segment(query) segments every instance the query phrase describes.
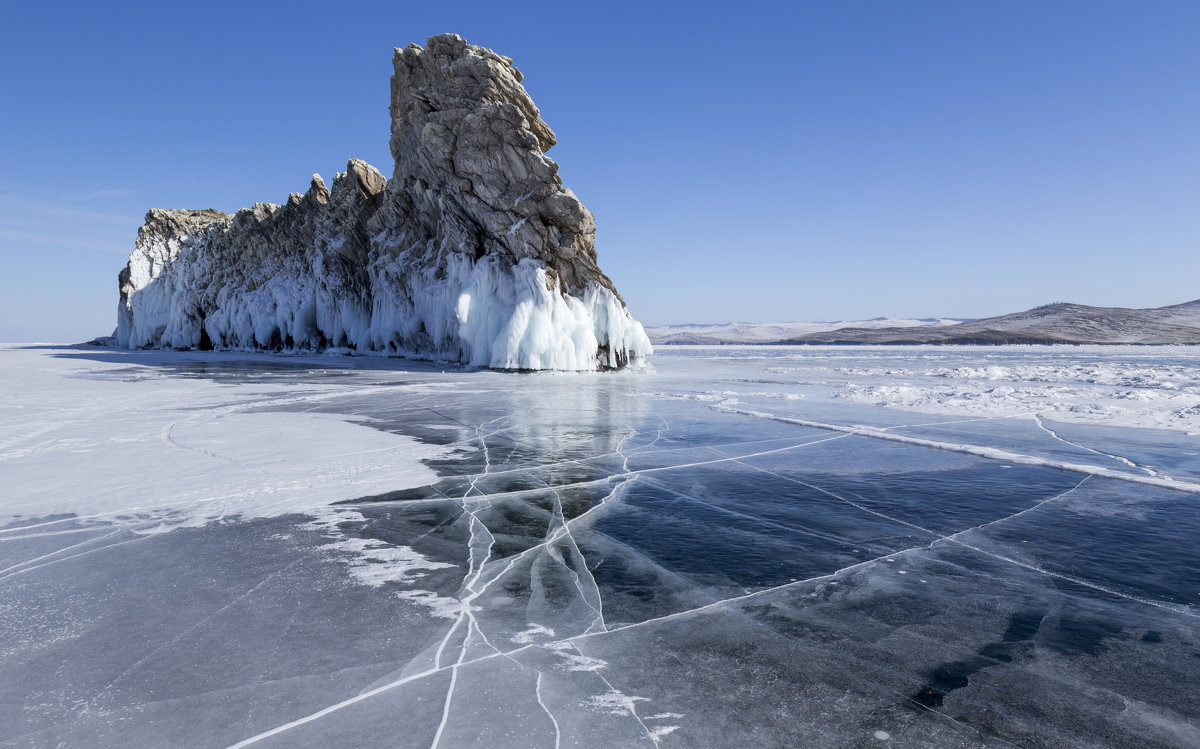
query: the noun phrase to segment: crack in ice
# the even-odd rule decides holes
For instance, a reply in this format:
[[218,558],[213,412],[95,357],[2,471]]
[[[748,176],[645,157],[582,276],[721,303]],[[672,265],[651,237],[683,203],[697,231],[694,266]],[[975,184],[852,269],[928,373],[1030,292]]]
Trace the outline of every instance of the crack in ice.
[[1045,425],[1041,414],[1035,414],[1033,418],[1038,427],[1049,434],[1055,439],[1067,444],[1101,456],[1111,458],[1128,466],[1143,471],[1151,476],[1170,480],[1176,480],[1149,467],[1143,466],[1131,460],[1118,455],[1100,450],[1074,442],[1063,437],[1056,431]]
[[949,443],[896,434],[873,427],[840,425],[734,408],[719,404],[709,404],[710,409],[831,431],[839,432],[846,436],[854,435],[972,455],[1019,464],[1048,467],[1075,473],[1080,473],[1191,493],[1200,494],[1200,484],[1166,477],[1144,476],[1102,467],[1077,464],[1010,452],[997,448],[955,443]]

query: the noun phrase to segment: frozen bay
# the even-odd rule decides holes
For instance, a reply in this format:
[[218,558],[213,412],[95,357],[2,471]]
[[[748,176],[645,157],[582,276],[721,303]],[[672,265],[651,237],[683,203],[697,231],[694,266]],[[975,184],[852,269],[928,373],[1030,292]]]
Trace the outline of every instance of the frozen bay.
[[510,374],[363,357],[146,352],[11,346],[0,349],[0,478],[0,746],[764,746],[1194,746],[1200,743],[1200,510],[1200,350],[1185,347],[659,348],[652,373]]

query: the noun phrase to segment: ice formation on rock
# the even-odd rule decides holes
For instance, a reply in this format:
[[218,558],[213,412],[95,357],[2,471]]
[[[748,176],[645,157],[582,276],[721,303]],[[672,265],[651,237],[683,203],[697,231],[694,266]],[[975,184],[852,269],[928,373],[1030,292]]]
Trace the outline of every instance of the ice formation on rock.
[[328,189],[318,174],[305,194],[292,194],[285,205],[259,203],[230,215],[216,211],[150,210],[126,268],[120,273],[117,342],[123,347],[318,349],[336,347],[433,358],[506,369],[605,369],[640,363],[652,351],[647,337],[596,262],[594,217],[559,179],[558,165],[544,154],[556,140],[521,84],[522,75],[510,59],[449,34],[395,51],[391,93],[391,150],[396,166],[390,181],[365,162],[353,159]]

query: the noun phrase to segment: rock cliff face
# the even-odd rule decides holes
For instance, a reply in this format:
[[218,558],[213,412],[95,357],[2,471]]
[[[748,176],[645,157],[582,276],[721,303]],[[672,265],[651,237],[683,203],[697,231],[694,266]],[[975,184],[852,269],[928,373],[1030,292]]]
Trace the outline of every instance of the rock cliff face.
[[150,210],[126,268],[120,273],[117,341],[123,347],[316,349],[342,347],[512,369],[604,369],[641,363],[651,352],[650,342],[596,262],[594,217],[560,181],[557,164],[545,155],[556,139],[521,84],[522,76],[510,59],[451,35],[442,35],[395,51],[391,91],[391,149],[396,168],[390,181],[367,163],[352,159],[329,189],[316,174],[306,194],[292,194],[284,205],[260,203],[231,215],[215,211]]

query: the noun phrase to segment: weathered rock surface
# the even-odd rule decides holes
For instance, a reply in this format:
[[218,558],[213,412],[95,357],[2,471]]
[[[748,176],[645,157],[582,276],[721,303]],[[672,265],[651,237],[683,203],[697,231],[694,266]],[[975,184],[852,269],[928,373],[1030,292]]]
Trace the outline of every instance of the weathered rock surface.
[[391,149],[396,168],[390,181],[364,161],[352,160],[328,188],[317,174],[305,194],[292,194],[284,205],[260,203],[231,215],[213,211],[150,210],[120,281],[117,341],[124,347],[311,348],[342,347],[440,359],[501,368],[611,369],[643,361],[651,352],[650,342],[596,262],[594,217],[561,182],[557,164],[545,155],[556,139],[521,84],[522,76],[510,59],[451,35],[442,35],[395,51],[391,93]]

